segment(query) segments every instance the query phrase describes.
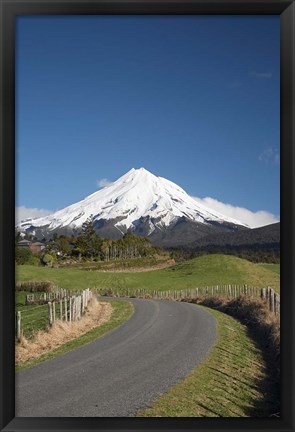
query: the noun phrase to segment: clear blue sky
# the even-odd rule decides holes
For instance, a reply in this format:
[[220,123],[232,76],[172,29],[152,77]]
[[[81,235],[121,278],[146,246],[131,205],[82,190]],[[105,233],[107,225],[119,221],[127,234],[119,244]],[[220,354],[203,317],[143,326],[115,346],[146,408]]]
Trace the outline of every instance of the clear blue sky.
[[177,183],[190,194],[202,198],[208,196],[225,203],[248,208],[253,211],[265,210],[279,216],[279,16],[215,16],[149,16],[145,17],[109,16],[75,17],[21,17],[17,19],[16,56],[17,96],[16,101],[17,205],[22,206],[55,210],[78,201],[98,189],[97,182],[103,178],[114,180],[133,167],[144,167],[154,173]]

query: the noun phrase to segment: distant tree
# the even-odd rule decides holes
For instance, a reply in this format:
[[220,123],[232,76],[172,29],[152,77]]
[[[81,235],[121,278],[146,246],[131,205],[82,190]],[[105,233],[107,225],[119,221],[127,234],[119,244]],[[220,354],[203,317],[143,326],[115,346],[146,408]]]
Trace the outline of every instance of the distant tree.
[[148,238],[144,237],[138,237],[128,231],[122,238],[118,240],[104,239],[101,245],[101,259],[108,261],[109,260],[137,258],[149,256],[153,256],[157,254],[161,254],[163,252],[161,248],[152,246]]
[[82,233],[78,238],[76,244],[76,250],[80,251],[81,255],[87,257],[92,258],[101,256],[102,239],[96,234],[93,224],[93,217],[92,215],[82,224]]
[[109,239],[105,239],[102,241],[101,250],[101,258],[104,260],[109,261],[111,258],[111,250],[113,241]]
[[65,255],[66,254],[68,254],[71,250],[69,242],[69,240],[66,236],[62,235],[56,239],[56,245],[60,252]]

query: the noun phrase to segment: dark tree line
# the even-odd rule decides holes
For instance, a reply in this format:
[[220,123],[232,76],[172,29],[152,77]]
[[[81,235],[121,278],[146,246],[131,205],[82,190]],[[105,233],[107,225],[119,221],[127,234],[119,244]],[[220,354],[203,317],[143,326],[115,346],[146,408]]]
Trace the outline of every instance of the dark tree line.
[[176,261],[180,261],[195,258],[199,256],[210,254],[220,254],[231,255],[239,257],[255,263],[263,262],[268,263],[280,263],[280,250],[279,245],[248,245],[234,246],[227,245],[223,246],[211,246],[196,248],[193,250],[186,248],[178,248],[170,249],[172,256]]

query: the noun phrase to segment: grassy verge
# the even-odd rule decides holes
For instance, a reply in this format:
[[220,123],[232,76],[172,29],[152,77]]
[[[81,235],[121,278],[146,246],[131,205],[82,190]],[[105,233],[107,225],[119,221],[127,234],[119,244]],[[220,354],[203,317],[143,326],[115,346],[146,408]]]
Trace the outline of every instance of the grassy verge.
[[90,342],[104,335],[117,327],[122,324],[130,318],[134,311],[133,305],[127,301],[117,300],[109,300],[103,299],[104,303],[106,301],[110,302],[113,308],[113,312],[110,320],[101,326],[93,329],[81,336],[68,342],[53,350],[35,359],[26,362],[16,367],[17,371],[25,369],[36,365],[43,362],[54,358],[59,355],[64,354]]
[[215,254],[217,255],[205,255],[164,269],[141,272],[127,272],[121,273],[83,270],[74,268],[52,268],[29,266],[17,266],[17,280],[25,281],[32,280],[50,280],[62,288],[68,289],[101,288],[113,288],[118,289],[123,288],[153,290],[167,290],[182,289],[216,285],[233,284],[241,285],[245,284],[258,287],[265,287],[270,286],[278,291],[280,288],[280,277],[278,273],[262,266],[234,256]]
[[215,310],[208,309],[216,317],[218,324],[218,336],[215,344],[206,360],[199,366],[182,382],[163,395],[149,408],[138,413],[140,417],[266,417],[272,414],[276,408],[276,401],[272,392],[268,393],[271,397],[265,398],[265,384],[267,380],[267,374],[266,365],[262,354],[256,343],[249,337],[247,327],[228,315]]

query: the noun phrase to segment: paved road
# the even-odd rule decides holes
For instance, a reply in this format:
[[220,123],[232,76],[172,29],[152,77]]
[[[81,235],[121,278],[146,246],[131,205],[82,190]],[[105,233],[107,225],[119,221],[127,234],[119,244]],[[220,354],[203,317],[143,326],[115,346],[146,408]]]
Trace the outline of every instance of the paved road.
[[130,320],[114,331],[91,343],[54,359],[16,374],[16,416],[51,417],[123,417],[134,416],[137,410],[147,406],[161,394],[180,381],[207,355],[216,337],[216,326],[215,319],[212,315],[195,305],[170,301],[131,299],[136,309]]

